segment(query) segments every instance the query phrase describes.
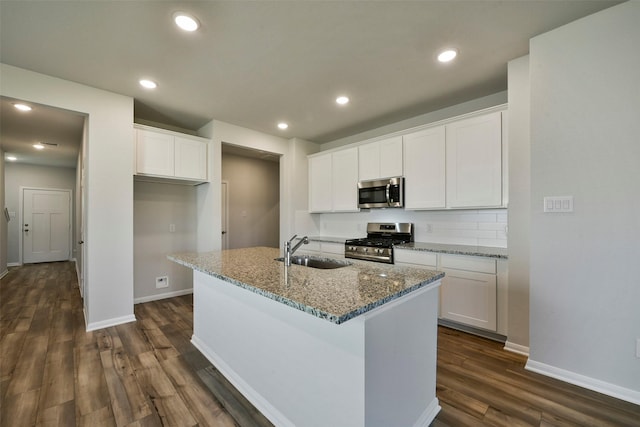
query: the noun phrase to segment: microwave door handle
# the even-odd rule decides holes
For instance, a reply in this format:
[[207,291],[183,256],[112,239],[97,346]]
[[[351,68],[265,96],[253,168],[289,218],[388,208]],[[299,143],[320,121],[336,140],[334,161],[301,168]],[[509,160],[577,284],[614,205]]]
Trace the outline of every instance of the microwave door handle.
[[390,184],[387,184],[386,187],[386,197],[387,205],[390,206],[391,206],[390,195]]

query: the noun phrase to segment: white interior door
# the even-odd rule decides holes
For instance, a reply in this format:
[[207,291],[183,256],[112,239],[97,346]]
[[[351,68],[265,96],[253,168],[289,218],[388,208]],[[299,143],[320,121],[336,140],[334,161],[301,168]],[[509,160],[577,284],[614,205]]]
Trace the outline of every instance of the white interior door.
[[228,181],[222,181],[221,186],[221,228],[222,232],[221,239],[221,247],[223,250],[228,249]]
[[23,191],[23,263],[31,263],[61,261],[70,259],[71,225],[70,219],[71,201],[71,190],[26,189],[26,187]]

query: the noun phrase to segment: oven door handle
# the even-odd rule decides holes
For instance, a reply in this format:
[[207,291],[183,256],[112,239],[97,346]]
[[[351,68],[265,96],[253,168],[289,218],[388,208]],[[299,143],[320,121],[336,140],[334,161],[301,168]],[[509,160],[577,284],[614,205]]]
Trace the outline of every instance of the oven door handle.
[[386,187],[386,201],[388,206],[391,206],[390,195],[390,188],[391,184],[387,184]]

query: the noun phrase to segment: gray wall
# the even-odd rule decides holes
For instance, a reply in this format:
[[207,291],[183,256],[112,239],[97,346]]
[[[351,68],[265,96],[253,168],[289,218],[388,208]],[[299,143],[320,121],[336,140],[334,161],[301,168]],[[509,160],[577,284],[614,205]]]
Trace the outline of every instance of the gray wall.
[[[167,254],[188,251],[195,251],[196,245],[197,216],[196,209],[197,204],[196,187],[192,186],[161,183],[134,182],[134,302],[141,302],[188,293],[192,290],[192,277],[191,270],[167,259]],[[168,275],[170,287],[156,289],[155,278]],[[170,232],[170,225],[175,225],[175,231]]]
[[280,209],[279,174],[279,163],[253,158],[229,154],[222,154],[222,180],[228,181],[229,213],[229,226],[228,231],[229,249],[259,246],[279,247],[279,213]]
[[[22,229],[19,216],[20,186],[40,188],[63,189],[72,191],[72,211],[70,212],[72,223],[74,223],[76,180],[76,168],[69,168],[53,167],[15,163],[5,163],[5,203],[8,210],[15,213],[15,218],[12,218],[8,225],[8,264],[18,264],[23,260],[19,251],[19,244],[21,237]],[[75,227],[73,227],[72,243],[76,241],[75,234]],[[75,256],[75,245],[71,245],[74,250],[73,258]]]
[[[640,215],[640,56],[637,43],[640,38],[640,2],[631,0],[532,39],[530,46],[531,112],[531,303],[530,364],[561,377],[640,402],[640,360],[636,356],[636,340],[640,338]],[[566,214],[543,214],[543,196],[574,195],[574,212]]]

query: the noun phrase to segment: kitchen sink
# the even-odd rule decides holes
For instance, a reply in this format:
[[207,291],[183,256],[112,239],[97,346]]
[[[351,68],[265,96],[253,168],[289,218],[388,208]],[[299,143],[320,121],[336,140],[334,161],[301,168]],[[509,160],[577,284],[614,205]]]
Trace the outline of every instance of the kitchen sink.
[[[291,263],[294,264],[313,268],[322,269],[334,269],[352,265],[352,263],[348,261],[317,257],[313,256],[296,256],[291,256]],[[276,258],[277,261],[284,262],[284,257],[279,257],[281,258]]]

